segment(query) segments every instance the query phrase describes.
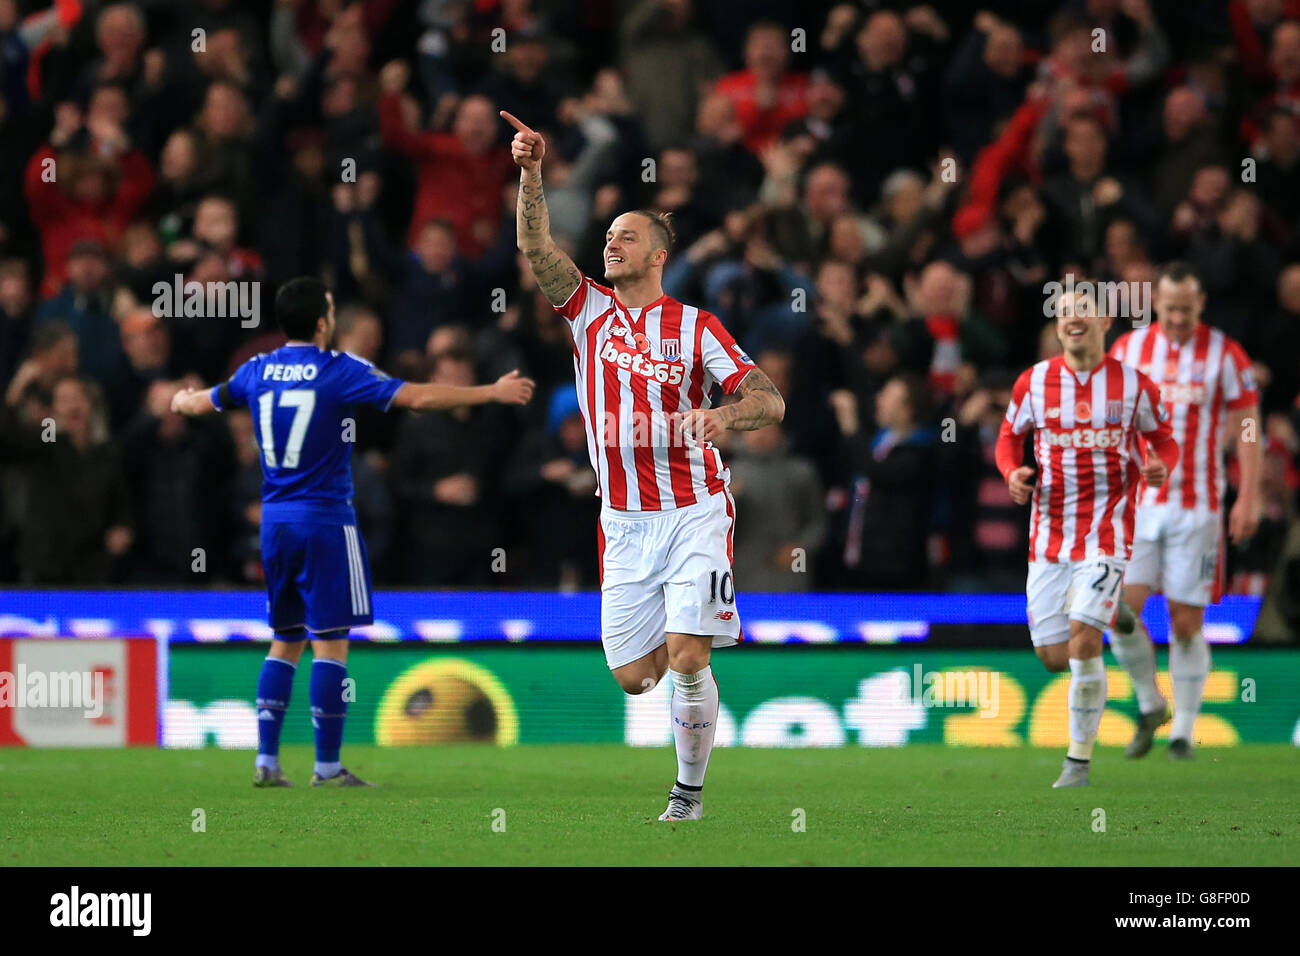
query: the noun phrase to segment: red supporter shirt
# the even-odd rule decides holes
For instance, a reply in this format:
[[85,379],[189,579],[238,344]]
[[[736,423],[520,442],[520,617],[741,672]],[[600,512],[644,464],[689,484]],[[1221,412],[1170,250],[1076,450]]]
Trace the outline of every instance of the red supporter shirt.
[[442,218],[453,223],[460,253],[473,259],[485,252],[485,244],[475,235],[474,224],[479,221],[490,223],[494,231],[500,225],[503,188],[517,177],[517,171],[508,153],[495,148],[480,156],[470,155],[455,136],[443,133],[413,132],[407,127],[401,112],[400,97],[385,94],[379,101],[381,132],[384,143],[418,163],[418,188],[408,236],[408,245],[414,245],[420,231],[429,221]]
[[715,88],[716,92],[723,94],[732,103],[736,119],[744,130],[743,145],[755,154],[779,139],[786,125],[804,116],[808,112],[805,97],[807,78],[801,74],[786,74],[780,79],[775,104],[763,110],[758,103],[758,80],[752,72],[745,70],[726,75],[719,80]]

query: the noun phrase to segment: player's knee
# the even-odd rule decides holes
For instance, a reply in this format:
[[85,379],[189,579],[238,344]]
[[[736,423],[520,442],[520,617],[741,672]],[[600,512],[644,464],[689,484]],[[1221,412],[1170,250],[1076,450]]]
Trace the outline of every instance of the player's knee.
[[1046,670],[1052,673],[1060,673],[1069,670],[1069,654],[1067,641],[1056,644],[1040,646],[1035,649],[1036,653]]
[[688,637],[670,638],[668,642],[668,667],[677,673],[688,674],[696,673],[708,666],[710,662],[711,639],[692,636]]
[[1201,630],[1202,624],[1200,608],[1171,608],[1170,619],[1170,625],[1173,636],[1180,641],[1188,640]]
[[298,629],[294,631],[278,632],[273,639],[268,653],[268,657],[287,661],[296,664],[300,659],[306,644],[306,634],[305,629]]
[[1147,600],[1150,594],[1150,589],[1142,585],[1133,585],[1131,586],[1126,586],[1123,591],[1123,600],[1135,613],[1140,615],[1143,611]]
[[622,690],[628,695],[637,696],[653,690],[658,684],[658,680],[654,675],[643,672],[619,674],[614,675]]

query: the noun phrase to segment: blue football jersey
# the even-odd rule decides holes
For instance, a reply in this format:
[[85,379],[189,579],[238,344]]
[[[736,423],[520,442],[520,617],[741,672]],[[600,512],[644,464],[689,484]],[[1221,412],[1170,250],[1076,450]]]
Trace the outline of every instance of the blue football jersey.
[[348,353],[320,350],[313,344],[294,344],[251,358],[223,385],[212,388],[211,399],[218,409],[247,406],[251,411],[263,472],[263,521],[316,521],[354,523],[351,453],[355,437],[354,406],[366,402],[387,411],[404,381],[392,378],[366,361]]

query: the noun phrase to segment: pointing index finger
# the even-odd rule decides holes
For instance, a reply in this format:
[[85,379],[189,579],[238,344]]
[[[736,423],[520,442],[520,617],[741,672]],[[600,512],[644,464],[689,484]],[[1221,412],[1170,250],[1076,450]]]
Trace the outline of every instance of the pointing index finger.
[[535,132],[523,123],[508,111],[502,110],[498,114],[520,132],[530,134]]

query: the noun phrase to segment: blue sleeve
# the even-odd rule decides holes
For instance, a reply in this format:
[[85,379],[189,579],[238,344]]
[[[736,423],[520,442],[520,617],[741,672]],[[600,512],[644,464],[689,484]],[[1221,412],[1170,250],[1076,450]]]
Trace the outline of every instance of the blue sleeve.
[[210,396],[214,406],[219,411],[225,411],[230,408],[247,406],[257,375],[257,359],[250,359],[238,368],[228,381],[211,389]]
[[368,403],[387,411],[399,389],[406,383],[402,380],[391,377],[370,363],[347,353],[342,353],[340,367],[340,383],[343,401],[349,404]]

